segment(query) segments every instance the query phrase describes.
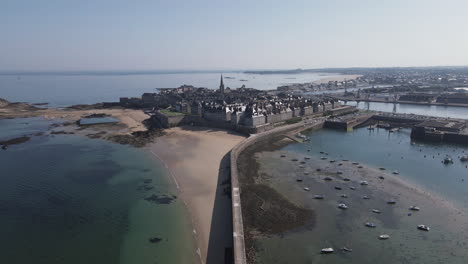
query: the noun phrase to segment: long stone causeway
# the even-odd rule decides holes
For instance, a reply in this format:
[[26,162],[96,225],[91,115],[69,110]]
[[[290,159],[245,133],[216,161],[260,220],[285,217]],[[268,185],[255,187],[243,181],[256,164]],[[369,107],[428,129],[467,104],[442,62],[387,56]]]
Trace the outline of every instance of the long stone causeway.
[[233,237],[233,246],[234,264],[246,264],[246,257],[244,235],[243,219],[242,215],[241,200],[241,190],[239,182],[239,174],[237,160],[240,154],[248,147],[256,143],[274,136],[292,132],[293,131],[297,130],[297,132],[309,129],[323,128],[324,120],[318,120],[312,121],[308,121],[290,125],[283,126],[261,133],[252,135],[234,147],[231,151],[230,159],[231,167],[231,183],[232,193]]

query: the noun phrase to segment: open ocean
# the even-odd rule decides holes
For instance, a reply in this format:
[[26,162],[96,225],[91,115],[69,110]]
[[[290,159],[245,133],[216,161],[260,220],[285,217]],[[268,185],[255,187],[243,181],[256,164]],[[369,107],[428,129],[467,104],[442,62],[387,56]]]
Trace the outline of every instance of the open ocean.
[[117,73],[96,73],[68,74],[64,73],[56,74],[25,74],[18,73],[0,74],[0,97],[8,100],[35,103],[48,103],[52,107],[60,107],[78,104],[90,104],[94,103],[118,101],[120,97],[137,97],[146,92],[156,92],[156,88],[175,88],[185,84],[197,87],[205,87],[213,89],[219,88],[221,74],[223,74],[225,87],[238,88],[244,85],[249,88],[254,88],[263,90],[274,89],[282,85],[292,83],[302,83],[314,81],[336,75],[317,73],[291,74],[270,74],[266,75],[252,74],[246,74],[239,72],[225,72],[173,73],[157,72],[149,74],[127,73],[119,72]]

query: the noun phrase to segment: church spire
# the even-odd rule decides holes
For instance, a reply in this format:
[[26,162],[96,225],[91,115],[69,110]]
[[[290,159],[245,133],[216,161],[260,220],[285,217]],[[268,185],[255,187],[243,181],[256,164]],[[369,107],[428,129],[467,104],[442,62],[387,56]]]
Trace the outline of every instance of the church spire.
[[220,85],[219,88],[221,93],[224,94],[224,88],[223,77],[221,73]]
[[221,73],[220,85],[219,90],[219,91],[221,95],[221,99],[224,100],[224,88],[223,77]]
[[220,89],[223,90],[224,90],[224,88],[223,77],[221,73],[220,85]]

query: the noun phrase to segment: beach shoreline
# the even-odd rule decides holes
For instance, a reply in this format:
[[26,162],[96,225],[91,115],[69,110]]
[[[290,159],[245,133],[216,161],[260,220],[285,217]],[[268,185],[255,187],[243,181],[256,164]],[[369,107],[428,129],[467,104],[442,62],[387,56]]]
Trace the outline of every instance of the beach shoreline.
[[201,263],[220,263],[224,261],[226,248],[232,248],[232,224],[231,201],[226,191],[229,187],[229,153],[231,149],[245,138],[243,135],[224,130],[208,128],[192,127],[176,127],[165,130],[166,134],[147,147],[155,158],[163,162],[172,180],[176,186],[190,216],[193,227],[193,234],[197,243]]

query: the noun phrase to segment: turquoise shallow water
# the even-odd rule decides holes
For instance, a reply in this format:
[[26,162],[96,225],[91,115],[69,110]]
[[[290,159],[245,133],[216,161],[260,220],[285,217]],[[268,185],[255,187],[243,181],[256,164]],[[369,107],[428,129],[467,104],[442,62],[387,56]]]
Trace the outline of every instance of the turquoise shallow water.
[[[382,129],[371,131],[364,128],[348,132],[332,130],[323,130],[306,133],[312,140],[303,144],[292,144],[273,152],[264,152],[258,155],[263,177],[267,183],[297,205],[314,210],[316,216],[309,225],[277,235],[257,238],[258,263],[389,263],[431,264],[436,263],[468,263],[467,245],[468,234],[467,223],[468,181],[468,163],[459,162],[457,157],[467,152],[465,147],[452,145],[419,143],[411,144],[408,130],[392,133]],[[332,255],[320,255],[320,248],[333,247],[337,251]],[[411,184],[400,187],[394,185],[390,179],[395,177]],[[445,155],[451,155],[455,161],[453,165],[445,165],[441,162]],[[416,230],[417,224],[428,224],[431,228],[430,233]],[[351,161],[359,163],[369,168],[367,172],[361,172]],[[349,177],[351,181],[345,181],[335,178],[338,171],[342,171],[344,177]],[[411,205],[418,205],[423,209],[416,213],[407,210]],[[391,234],[391,239],[383,241],[378,240],[379,234]],[[337,208],[337,204],[345,202],[350,208],[344,211]],[[316,200],[312,198],[314,194],[321,194],[325,196],[325,200]],[[373,229],[363,226],[368,221],[376,224],[377,228]],[[369,186],[360,186],[359,181],[363,179],[369,179]],[[429,191],[432,195],[421,194],[412,187]],[[340,250],[344,246],[352,248],[353,253],[347,253]],[[396,206],[386,204],[389,199],[396,199]],[[327,174],[335,179],[331,182],[323,181]],[[299,163],[291,160],[296,157],[305,164],[298,167]],[[373,207],[381,210],[381,214],[371,213]],[[401,173],[396,176],[390,174],[395,169]],[[343,166],[338,165],[343,159],[350,160],[345,162]],[[380,180],[377,175],[385,175],[385,180]],[[363,195],[370,197],[369,201],[362,199]],[[306,186],[311,189],[307,192],[302,189]],[[334,186],[340,186],[343,190],[336,190]],[[279,154],[285,154],[287,158],[281,158]],[[301,178],[303,182],[297,182],[296,178]],[[355,186],[356,190],[351,190],[349,186]],[[315,171],[317,167],[323,170],[319,172]],[[348,194],[344,199],[340,194]],[[378,170],[385,166],[385,171]],[[320,157],[328,157],[322,161]],[[330,163],[333,158],[336,162]]]
[[[0,246],[2,250],[0,257],[0,263],[197,263],[191,226],[182,203],[179,199],[169,199],[168,205],[145,200],[152,195],[173,198],[177,192],[162,166],[155,163],[145,151],[100,140],[95,140],[73,135],[41,135],[36,133],[47,130],[52,122],[37,118],[0,120],[0,139],[8,139],[24,135],[32,135],[30,141],[19,145],[12,145],[5,151],[0,151]],[[149,238],[160,238],[157,243],[150,243]]]

